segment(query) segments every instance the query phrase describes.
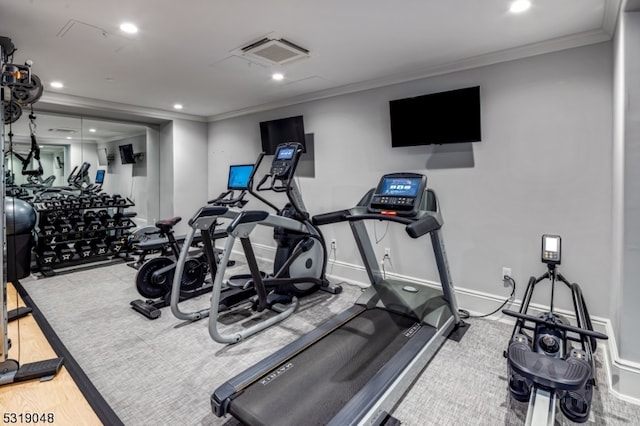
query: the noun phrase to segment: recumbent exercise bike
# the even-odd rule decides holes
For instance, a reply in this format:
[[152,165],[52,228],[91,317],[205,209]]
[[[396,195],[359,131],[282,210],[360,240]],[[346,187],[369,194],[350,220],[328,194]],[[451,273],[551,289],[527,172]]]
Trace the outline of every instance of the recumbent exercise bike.
[[[573,422],[582,423],[587,421],[590,411],[593,388],[596,384],[596,371],[593,353],[598,345],[596,339],[607,339],[606,335],[593,330],[592,324],[582,292],[578,284],[569,282],[557,269],[561,261],[561,236],[544,234],[542,238],[542,262],[547,265],[548,271],[538,278],[531,277],[519,312],[503,310],[504,314],[517,318],[508,348],[504,354],[508,362],[508,377],[510,394],[517,401],[529,403],[526,420],[526,425],[537,424],[549,425],[555,422],[556,403],[558,399],[562,413]],[[560,281],[571,290],[577,326],[571,325],[568,320],[554,311],[554,293],[556,280]],[[535,286],[545,279],[551,280],[551,298],[549,311],[536,316],[528,314],[528,310]],[[577,342],[577,347],[570,343]]]

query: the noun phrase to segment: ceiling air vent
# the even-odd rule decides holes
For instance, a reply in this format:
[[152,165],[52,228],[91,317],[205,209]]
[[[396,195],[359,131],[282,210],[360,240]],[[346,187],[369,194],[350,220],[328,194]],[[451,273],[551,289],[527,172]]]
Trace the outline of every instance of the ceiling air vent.
[[48,131],[54,133],[58,133],[69,134],[76,133],[79,131],[78,130],[70,128],[49,128]]
[[243,55],[249,57],[275,65],[281,65],[301,58],[305,58],[309,56],[309,51],[299,46],[284,39],[272,39],[266,37],[260,40],[242,48],[241,49]]

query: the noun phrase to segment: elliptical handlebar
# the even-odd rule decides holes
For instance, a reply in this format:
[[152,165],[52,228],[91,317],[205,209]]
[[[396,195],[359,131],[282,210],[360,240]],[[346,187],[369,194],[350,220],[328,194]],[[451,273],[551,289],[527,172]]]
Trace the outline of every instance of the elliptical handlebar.
[[[285,192],[289,201],[301,218],[308,218],[308,214],[300,206],[291,192],[292,183],[302,151],[302,145],[296,142],[280,144],[277,149],[269,172],[263,176],[254,190],[252,185],[253,175],[248,189],[249,193],[279,213],[280,209],[276,206],[257,193],[270,190],[278,193]],[[259,156],[253,173],[255,174],[265,154],[263,151]],[[278,181],[283,182],[283,185],[277,185]]]
[[237,207],[242,208],[249,202],[243,199],[248,191],[244,190],[240,191],[239,195],[236,197],[234,190],[227,190],[219,195],[217,198],[207,201],[207,204],[211,204],[220,206]]
[[266,188],[263,188],[263,186],[270,177],[272,177],[272,175],[270,174],[266,174],[260,181],[256,187],[256,191],[265,191],[273,189],[273,179],[270,183],[270,187]]

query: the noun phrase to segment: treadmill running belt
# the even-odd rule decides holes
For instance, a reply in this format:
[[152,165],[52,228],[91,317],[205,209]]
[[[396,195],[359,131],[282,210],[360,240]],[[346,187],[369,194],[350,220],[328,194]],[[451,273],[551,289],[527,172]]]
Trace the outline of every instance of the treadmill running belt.
[[305,425],[326,424],[410,338],[404,334],[417,321],[412,319],[380,309],[369,309],[359,315],[248,387],[231,402],[229,412],[247,425]]

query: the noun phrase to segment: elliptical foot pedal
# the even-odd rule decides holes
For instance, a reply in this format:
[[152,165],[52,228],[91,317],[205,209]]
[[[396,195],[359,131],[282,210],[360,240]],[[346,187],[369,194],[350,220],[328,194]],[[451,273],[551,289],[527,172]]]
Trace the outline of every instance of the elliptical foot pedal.
[[63,360],[62,356],[57,358],[24,364],[19,368],[14,377],[14,382],[24,381],[39,378],[43,381],[51,380],[59,371],[63,364]]
[[7,318],[9,322],[26,316],[32,312],[32,309],[28,307],[19,307],[16,309],[10,310],[7,314]]

